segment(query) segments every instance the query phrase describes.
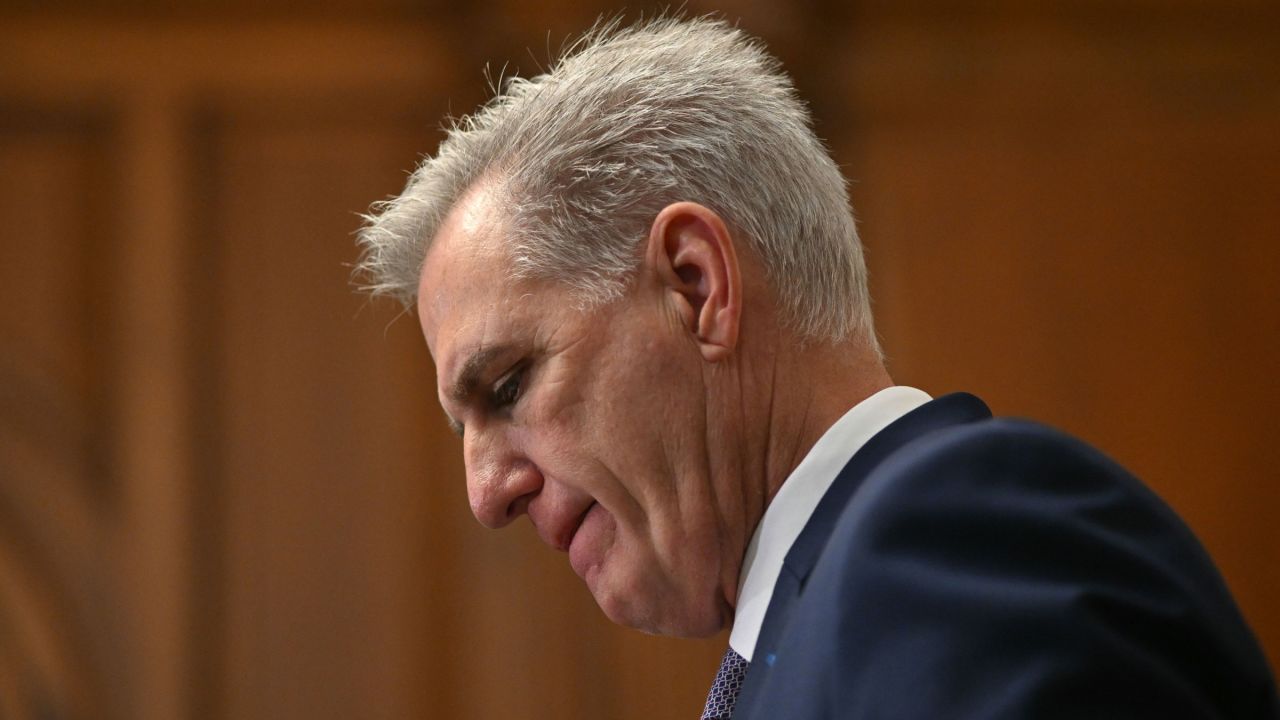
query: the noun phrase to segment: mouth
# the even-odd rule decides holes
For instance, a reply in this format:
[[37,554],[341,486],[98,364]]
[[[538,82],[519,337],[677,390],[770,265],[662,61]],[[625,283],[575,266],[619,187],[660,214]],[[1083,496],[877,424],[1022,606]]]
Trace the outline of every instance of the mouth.
[[550,528],[552,531],[543,535],[544,542],[555,550],[568,553],[590,510],[598,504],[594,501],[590,501],[579,513],[564,518],[554,526]]
[[582,512],[576,519],[573,524],[567,540],[564,546],[564,551],[569,551],[572,547],[573,541],[577,536],[579,531],[582,527],[589,513],[596,507],[598,503],[593,501]]
[[587,509],[579,520],[570,542],[569,553],[570,564],[577,575],[587,582],[588,587],[594,592],[594,576],[598,574],[610,533],[610,518],[606,510],[594,501]]
[[558,508],[554,516],[541,509],[531,508],[530,518],[543,542],[555,550],[568,553],[571,567],[591,587],[610,544],[613,532],[611,516],[604,506],[590,497],[584,497],[578,502],[585,502],[583,506]]

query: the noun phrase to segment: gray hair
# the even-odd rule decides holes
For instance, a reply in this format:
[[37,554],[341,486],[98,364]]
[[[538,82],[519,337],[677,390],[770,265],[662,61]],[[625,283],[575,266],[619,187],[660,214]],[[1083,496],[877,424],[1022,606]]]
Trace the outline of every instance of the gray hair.
[[569,285],[587,308],[615,300],[625,293],[641,261],[641,245],[657,212],[681,199],[698,202],[719,213],[758,255],[780,304],[781,321],[804,338],[842,340],[860,335],[876,350],[864,262],[844,178],[813,130],[809,114],[779,62],[757,41],[721,20],[660,18],[620,29],[616,21],[599,25],[571,46],[547,73],[528,79],[509,77],[502,92],[469,117],[453,122],[435,157],[424,159],[400,196],[374,205],[357,237],[363,253],[355,271],[368,292],[395,296],[408,306],[415,298],[421,267],[431,241],[454,203],[483,179],[502,218],[512,260],[512,277],[552,279]]

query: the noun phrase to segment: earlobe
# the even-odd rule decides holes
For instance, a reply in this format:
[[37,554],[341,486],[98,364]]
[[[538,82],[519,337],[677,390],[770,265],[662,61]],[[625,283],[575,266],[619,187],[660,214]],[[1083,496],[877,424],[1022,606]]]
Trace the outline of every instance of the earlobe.
[[736,348],[741,312],[741,279],[733,239],[724,221],[713,211],[697,203],[679,202],[666,207],[656,217],[651,229],[647,260],[675,306],[677,312],[707,361],[718,362],[729,356]]

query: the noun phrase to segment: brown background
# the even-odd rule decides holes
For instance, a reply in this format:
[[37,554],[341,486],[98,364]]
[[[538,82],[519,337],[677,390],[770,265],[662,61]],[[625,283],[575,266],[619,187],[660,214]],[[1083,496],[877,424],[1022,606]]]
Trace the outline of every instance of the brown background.
[[[358,211],[399,190],[418,153],[434,151],[442,112],[466,112],[485,97],[483,63],[533,71],[562,40],[614,6],[584,0],[433,2],[335,0],[316,4],[205,0],[175,10],[156,2],[26,2],[0,8],[0,718],[223,719],[228,718],[694,718],[726,638],[695,642],[651,638],[609,626],[560,556],[540,546],[525,522],[504,533],[483,532],[467,512],[457,444],[436,409],[433,372],[413,318],[354,296],[346,286]],[[1280,661],[1280,445],[1275,441],[1280,365],[1280,7],[1270,1],[1181,0],[789,3],[742,0],[689,5],[690,11],[720,10],[769,42],[796,78],[849,177],[869,256],[881,330],[898,380],[938,394],[961,388],[982,394],[999,413],[1033,416],[1080,434],[1133,468],[1186,517],[1214,556],[1273,661]]]

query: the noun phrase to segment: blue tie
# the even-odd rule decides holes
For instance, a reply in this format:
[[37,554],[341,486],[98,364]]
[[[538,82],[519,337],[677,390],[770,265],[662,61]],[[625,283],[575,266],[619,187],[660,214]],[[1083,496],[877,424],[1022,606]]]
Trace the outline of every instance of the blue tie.
[[701,720],[728,720],[732,717],[733,711],[743,684],[748,665],[747,661],[730,647],[726,652],[709,692]]

